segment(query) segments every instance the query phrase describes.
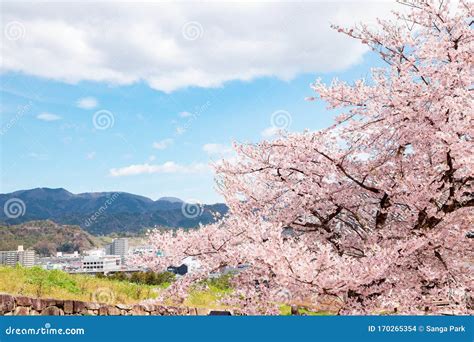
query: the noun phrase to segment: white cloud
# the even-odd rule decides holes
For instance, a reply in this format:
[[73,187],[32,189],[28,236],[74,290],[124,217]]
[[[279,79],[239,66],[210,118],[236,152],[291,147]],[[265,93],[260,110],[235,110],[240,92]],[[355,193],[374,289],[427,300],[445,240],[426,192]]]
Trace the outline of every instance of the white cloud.
[[55,114],[44,112],[40,114],[35,117],[40,120],[49,122],[52,121],[56,121],[61,119],[61,117]]
[[49,156],[47,154],[41,153],[32,152],[28,154],[29,157],[33,159],[40,160],[48,160],[49,158]]
[[185,133],[186,132],[186,128],[181,126],[177,126],[175,130],[177,135],[181,135]]
[[180,112],[178,115],[182,118],[185,118],[193,116],[193,114],[189,112],[185,111],[182,111],[184,112]]
[[101,81],[113,84],[128,84],[144,81],[153,88],[168,92],[188,86],[217,87],[230,80],[249,80],[259,77],[268,76],[288,80],[300,73],[309,72],[313,73],[341,70],[359,62],[367,47],[329,28],[331,23],[349,26],[358,21],[374,22],[376,16],[385,17],[394,4],[390,2],[369,1],[311,2],[210,2],[204,6],[197,2],[156,2],[152,3],[104,2],[89,4],[62,2],[47,4],[35,2],[26,6],[22,3],[13,1],[2,4],[2,22],[20,22],[25,32],[18,40],[4,39],[0,52],[3,58],[1,71],[12,71],[72,83],[83,81]]
[[209,169],[208,165],[200,163],[197,163],[189,165],[181,165],[176,163],[172,161],[168,161],[163,164],[158,164],[154,165],[146,163],[144,164],[135,164],[120,168],[116,168],[110,169],[109,174],[114,177],[137,175],[145,174],[170,173],[188,174],[191,173],[200,173],[208,171]]
[[86,154],[86,158],[87,160],[91,160],[95,158],[96,156],[96,152],[94,151],[91,152]]
[[266,138],[270,138],[277,135],[280,131],[281,129],[277,127],[273,126],[272,126],[265,129],[261,132],[262,137]]
[[208,144],[203,145],[203,151],[204,151],[209,155],[226,155],[230,154],[234,151],[233,150],[230,146],[226,146],[221,144],[208,143]]
[[92,97],[86,97],[78,99],[76,103],[77,107],[84,109],[93,109],[97,107],[98,103],[97,99],[96,99]]
[[173,139],[168,139],[170,138],[159,141],[153,143],[153,148],[160,150],[163,150],[167,148],[173,143]]

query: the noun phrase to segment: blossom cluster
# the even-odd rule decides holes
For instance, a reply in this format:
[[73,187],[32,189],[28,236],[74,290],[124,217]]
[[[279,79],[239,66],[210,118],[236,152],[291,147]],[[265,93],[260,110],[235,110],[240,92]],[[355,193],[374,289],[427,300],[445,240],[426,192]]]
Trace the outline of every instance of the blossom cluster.
[[234,296],[226,300],[252,314],[275,313],[277,303],[285,302],[317,304],[322,298],[333,297],[339,301],[338,312],[348,314],[367,314],[385,311],[404,313],[415,313],[438,310],[436,301],[447,301],[451,313],[472,313],[473,266],[474,254],[472,241],[467,236],[472,229],[474,220],[474,142],[473,104],[472,99],[474,41],[471,27],[474,9],[472,3],[461,2],[456,10],[449,3],[413,2],[408,4],[411,10],[395,14],[396,21],[379,20],[379,31],[364,25],[349,29],[337,27],[339,31],[368,45],[388,66],[374,70],[369,80],[359,80],[351,84],[336,80],[329,86],[317,80],[312,86],[317,95],[310,100],[327,102],[329,108],[341,112],[332,126],[318,132],[284,133],[277,139],[253,144],[234,144],[238,159],[216,163],[219,187],[230,209],[230,214],[217,223],[189,231],[163,232],[155,231],[150,234],[150,243],[165,256],[143,255],[138,262],[158,270],[192,256],[200,260],[202,267],[192,275],[185,277],[170,288],[176,297],[184,298],[191,283],[225,267],[249,266],[234,276]]

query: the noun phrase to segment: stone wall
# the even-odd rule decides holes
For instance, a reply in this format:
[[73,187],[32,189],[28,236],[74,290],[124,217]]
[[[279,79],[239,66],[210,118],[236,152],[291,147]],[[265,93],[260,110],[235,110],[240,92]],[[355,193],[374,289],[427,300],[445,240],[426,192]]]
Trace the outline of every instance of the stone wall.
[[7,315],[51,315],[55,316],[72,315],[124,316],[129,315],[141,316],[148,315],[168,316],[185,315],[224,315],[239,314],[236,312],[222,311],[212,311],[208,309],[181,307],[166,306],[149,304],[140,304],[128,305],[124,304],[110,305],[99,303],[87,302],[72,300],[62,300],[34,298],[22,296],[14,296],[6,294],[0,294],[0,316]]

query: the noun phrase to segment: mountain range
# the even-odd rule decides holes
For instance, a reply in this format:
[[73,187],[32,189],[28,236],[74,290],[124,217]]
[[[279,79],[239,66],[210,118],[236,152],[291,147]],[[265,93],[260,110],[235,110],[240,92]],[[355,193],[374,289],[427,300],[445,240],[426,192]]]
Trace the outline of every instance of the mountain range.
[[17,224],[37,220],[50,220],[59,224],[77,225],[93,235],[104,235],[112,233],[139,233],[145,229],[157,226],[168,228],[191,228],[210,223],[214,221],[214,213],[226,214],[228,210],[227,205],[220,203],[209,205],[198,205],[184,202],[178,198],[170,197],[164,197],[154,201],[146,197],[123,192],[106,192],[74,194],[62,188],[36,188],[28,190],[22,190],[5,194],[0,194],[0,207],[4,209],[0,211],[0,222],[7,225]]

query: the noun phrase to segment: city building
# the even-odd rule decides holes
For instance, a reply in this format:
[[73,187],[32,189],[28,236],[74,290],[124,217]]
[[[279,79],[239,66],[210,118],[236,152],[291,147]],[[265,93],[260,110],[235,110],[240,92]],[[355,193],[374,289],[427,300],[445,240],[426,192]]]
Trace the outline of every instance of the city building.
[[5,265],[11,266],[15,266],[17,263],[17,251],[0,251],[0,264]]
[[57,258],[78,258],[80,256],[78,251],[74,251],[72,254],[68,254],[61,252],[57,252],[56,255]]
[[188,274],[188,266],[185,264],[183,264],[179,266],[169,266],[167,269],[167,271],[173,273],[177,275],[181,275],[181,276],[186,274],[187,272]]
[[[107,254],[105,249],[99,248],[101,249],[97,249],[87,250],[83,252],[83,255],[88,256],[93,256],[98,257],[103,256]],[[110,256],[110,253],[109,254]]]
[[189,273],[193,273],[198,270],[200,269],[201,265],[199,261],[195,258],[191,256],[189,257],[187,257],[182,260],[182,263],[187,266],[188,270]]
[[65,265],[61,263],[47,263],[45,264],[41,264],[42,267],[47,270],[65,270]]
[[36,259],[36,255],[34,250],[24,250],[23,246],[19,245],[16,251],[0,251],[0,264],[11,266],[15,266],[15,265],[19,264],[26,267],[31,267],[35,265]]
[[65,254],[58,252],[56,256],[42,257],[37,258],[36,264],[46,269],[51,270],[63,270],[67,272],[72,272],[79,271],[82,266],[82,257],[77,251],[72,254]]
[[179,266],[169,266],[167,269],[168,272],[171,272],[177,275],[184,275],[188,273],[192,273],[199,269],[201,265],[199,261],[193,257],[187,257],[182,260],[182,264]]
[[101,273],[116,272],[122,270],[122,257],[118,255],[108,255],[104,256],[84,256],[82,260],[82,268],[81,266],[83,272],[94,273]]
[[[135,255],[144,255],[153,253],[154,249],[155,251],[154,247],[144,245],[146,246],[138,246],[132,249],[130,253],[130,254]],[[160,256],[162,255],[158,255],[158,253],[157,252],[157,256]]]
[[112,243],[106,246],[106,254],[109,255],[118,255],[122,257],[123,258],[128,254],[129,246],[128,239],[126,238],[120,238],[118,239],[114,239]]

